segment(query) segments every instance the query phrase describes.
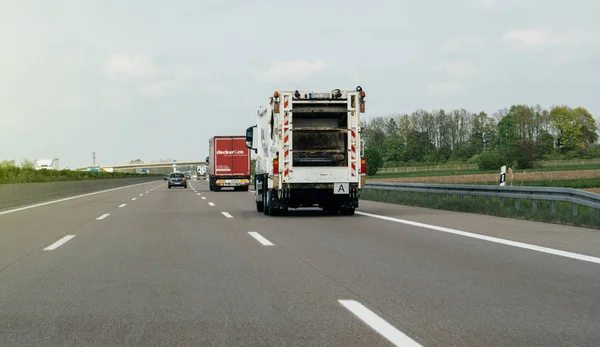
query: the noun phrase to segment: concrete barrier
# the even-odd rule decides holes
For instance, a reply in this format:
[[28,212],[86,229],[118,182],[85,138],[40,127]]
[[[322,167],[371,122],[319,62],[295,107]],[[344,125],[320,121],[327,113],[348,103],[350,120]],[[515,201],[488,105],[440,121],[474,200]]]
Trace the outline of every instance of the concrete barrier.
[[155,181],[162,181],[162,177],[135,177],[137,178],[114,179],[90,180],[37,183],[7,184],[0,184],[0,210],[36,203],[74,196],[108,189],[121,187],[129,185]]

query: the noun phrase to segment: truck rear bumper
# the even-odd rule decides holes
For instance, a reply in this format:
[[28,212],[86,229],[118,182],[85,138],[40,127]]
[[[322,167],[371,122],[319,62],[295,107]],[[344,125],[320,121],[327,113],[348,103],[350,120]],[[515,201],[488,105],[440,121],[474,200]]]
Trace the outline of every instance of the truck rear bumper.
[[278,190],[277,198],[283,206],[294,208],[303,207],[313,207],[317,206],[321,207],[333,204],[342,207],[358,207],[359,192],[358,183],[322,183],[318,184],[284,184],[283,188]]
[[218,179],[214,182],[216,186],[225,187],[249,186],[250,180],[248,179]]

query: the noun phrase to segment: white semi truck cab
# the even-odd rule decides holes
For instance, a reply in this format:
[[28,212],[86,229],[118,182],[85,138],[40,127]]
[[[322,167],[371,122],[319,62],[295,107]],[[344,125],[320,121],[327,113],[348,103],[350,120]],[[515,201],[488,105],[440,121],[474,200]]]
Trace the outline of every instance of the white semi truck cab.
[[357,207],[361,188],[366,184],[366,159],[362,157],[363,149],[361,138],[360,115],[365,112],[365,93],[359,85],[356,90],[308,91],[275,91],[273,97],[269,98],[267,106],[259,109],[256,125],[246,129],[246,146],[256,152],[256,165],[254,179],[256,209],[269,215],[275,215],[288,210],[288,208],[319,207],[332,214],[353,215]]

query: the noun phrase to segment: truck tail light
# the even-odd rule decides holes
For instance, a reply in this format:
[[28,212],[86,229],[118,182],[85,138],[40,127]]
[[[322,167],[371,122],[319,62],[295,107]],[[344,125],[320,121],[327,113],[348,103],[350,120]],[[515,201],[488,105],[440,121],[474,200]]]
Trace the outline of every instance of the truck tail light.
[[278,175],[279,171],[279,163],[278,158],[274,158],[276,159],[273,159],[273,175]]
[[366,175],[367,169],[367,163],[366,158],[361,158],[361,175]]
[[277,91],[275,91],[273,95],[274,97],[274,103],[273,112],[275,113],[279,113],[279,92]]

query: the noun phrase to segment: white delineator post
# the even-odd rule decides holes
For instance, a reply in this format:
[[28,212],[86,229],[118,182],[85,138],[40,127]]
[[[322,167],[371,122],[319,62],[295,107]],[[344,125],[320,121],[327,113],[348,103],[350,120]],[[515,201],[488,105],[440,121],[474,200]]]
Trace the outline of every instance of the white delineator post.
[[505,186],[506,182],[506,166],[502,166],[501,168],[499,184],[501,186]]

